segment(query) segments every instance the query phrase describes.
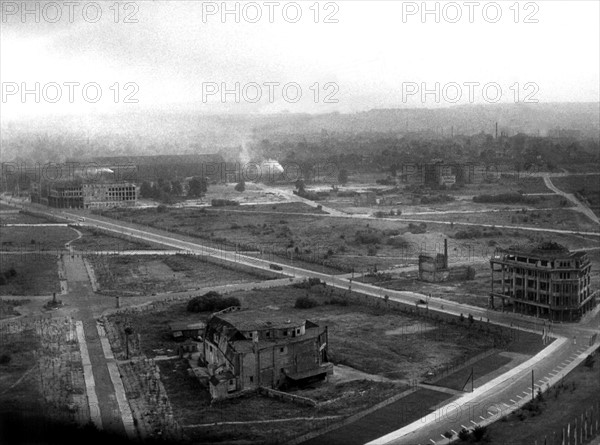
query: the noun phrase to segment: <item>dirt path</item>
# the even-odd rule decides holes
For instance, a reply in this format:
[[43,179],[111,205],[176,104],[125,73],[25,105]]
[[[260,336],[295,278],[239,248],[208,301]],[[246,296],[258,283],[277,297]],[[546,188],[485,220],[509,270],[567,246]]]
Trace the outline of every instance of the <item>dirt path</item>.
[[585,215],[590,219],[597,224],[600,224],[600,220],[594,213],[591,209],[582,203],[572,194],[564,192],[556,187],[552,182],[549,175],[545,175],[544,178],[545,185],[554,192],[562,196],[571,202],[575,205],[575,210],[579,211]]

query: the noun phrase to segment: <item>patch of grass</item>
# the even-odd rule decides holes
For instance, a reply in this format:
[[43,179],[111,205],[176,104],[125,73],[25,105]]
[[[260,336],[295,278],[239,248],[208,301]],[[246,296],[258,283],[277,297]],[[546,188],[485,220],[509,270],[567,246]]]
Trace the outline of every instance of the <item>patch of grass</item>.
[[571,422],[571,432],[576,418],[580,421],[581,417],[600,401],[600,384],[597,370],[589,369],[583,365],[578,367],[568,375],[557,385],[544,395],[542,400],[537,400],[511,415],[503,421],[490,425],[487,430],[492,443],[510,443],[516,445],[527,445],[544,436],[552,437],[554,432],[561,438],[562,430]]
[[16,295],[21,296],[50,295],[55,292],[60,292],[60,286],[58,276],[58,266],[56,256],[45,254],[25,254],[21,255],[0,255],[0,272],[3,273],[10,269],[14,269],[16,273],[15,277],[10,278],[2,285],[0,285],[0,295]]

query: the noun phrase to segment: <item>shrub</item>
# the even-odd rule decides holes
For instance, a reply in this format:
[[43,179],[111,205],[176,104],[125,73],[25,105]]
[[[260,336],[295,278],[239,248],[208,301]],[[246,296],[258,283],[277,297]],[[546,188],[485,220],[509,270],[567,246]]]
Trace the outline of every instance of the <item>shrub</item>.
[[465,277],[466,280],[472,280],[474,279],[476,275],[476,271],[472,266],[468,266],[466,270]]
[[234,200],[220,199],[212,199],[211,202],[211,206],[216,207],[231,206],[235,206],[239,205],[239,202]]
[[9,364],[11,360],[11,356],[8,354],[4,354],[0,355],[0,365],[5,365]]
[[165,213],[167,210],[168,209],[166,205],[162,204],[161,204],[157,206],[156,211],[159,213]]
[[463,428],[459,431],[458,435],[459,439],[463,441],[468,441],[470,437],[470,433],[467,429]]
[[238,183],[237,183],[234,189],[236,191],[241,193],[245,191],[245,182],[243,179]]
[[206,294],[192,298],[187,305],[187,311],[192,312],[198,312],[219,311],[232,306],[241,306],[240,301],[235,297],[228,297],[224,298],[216,292],[211,291]]
[[383,234],[377,231],[371,230],[358,230],[355,235],[355,241],[360,244],[380,244],[383,240]]
[[473,439],[478,442],[483,440],[486,437],[487,433],[487,428],[483,426],[479,425],[478,425],[473,429],[472,433]]
[[584,366],[590,369],[592,369],[594,366],[595,360],[593,356],[592,355],[588,355],[585,360],[584,362]]
[[304,297],[298,297],[296,300],[295,304],[295,308],[302,309],[307,309],[312,308],[318,306],[318,302],[315,300],[307,296],[302,296]]

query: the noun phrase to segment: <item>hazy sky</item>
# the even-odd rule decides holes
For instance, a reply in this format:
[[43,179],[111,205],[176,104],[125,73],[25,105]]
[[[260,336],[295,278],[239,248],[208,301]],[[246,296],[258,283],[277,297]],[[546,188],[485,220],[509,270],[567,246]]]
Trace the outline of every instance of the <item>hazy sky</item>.
[[[222,2],[166,1],[121,2],[117,18],[112,2],[74,2],[72,17],[66,3],[27,2],[27,9],[34,12],[23,15],[21,2],[2,1],[2,19],[0,37],[0,75],[2,83],[2,120],[51,113],[90,113],[102,111],[184,108],[206,113],[229,112],[350,112],[383,107],[437,107],[469,102],[470,92],[475,103],[510,102],[529,100],[582,102],[599,101],[600,10],[598,1],[476,2],[426,2],[427,9],[440,12],[421,16],[423,2],[337,1],[339,2],[226,2],[229,9],[239,8],[239,13],[221,17]],[[214,88],[234,90],[239,81],[239,98],[232,92],[224,97]],[[34,91],[39,82],[39,97],[34,93],[21,96],[23,86]],[[139,103],[124,103],[128,93]],[[433,91],[424,97],[420,94],[423,86]],[[92,103],[100,87],[102,95],[96,103]],[[84,97],[82,85],[89,84]],[[299,10],[302,16],[292,24]],[[71,89],[73,103],[68,102]],[[438,82],[439,94],[434,94]],[[285,95],[282,86],[288,84]]]

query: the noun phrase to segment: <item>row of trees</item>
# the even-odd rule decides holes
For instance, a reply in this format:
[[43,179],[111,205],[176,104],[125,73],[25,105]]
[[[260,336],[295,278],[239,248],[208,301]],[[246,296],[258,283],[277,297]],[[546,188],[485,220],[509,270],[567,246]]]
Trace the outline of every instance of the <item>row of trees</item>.
[[152,199],[166,203],[173,202],[185,195],[189,198],[200,198],[204,196],[208,190],[208,179],[200,177],[194,177],[189,181],[186,195],[183,184],[178,180],[171,180],[159,179],[156,183],[152,183],[145,181],[141,184],[140,191],[140,197],[146,199]]

